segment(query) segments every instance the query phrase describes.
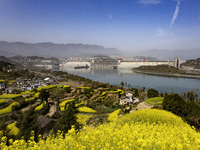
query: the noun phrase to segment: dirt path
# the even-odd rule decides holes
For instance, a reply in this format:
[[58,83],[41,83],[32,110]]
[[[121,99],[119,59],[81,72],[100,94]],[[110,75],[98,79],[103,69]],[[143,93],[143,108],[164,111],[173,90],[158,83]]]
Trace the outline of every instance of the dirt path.
[[68,85],[72,87],[76,87],[83,86],[82,84],[79,84],[75,82],[71,81],[67,82],[59,82],[60,85]]
[[135,111],[138,110],[145,109],[149,109],[153,107],[153,105],[150,105],[144,102],[142,102],[138,104],[136,108],[132,109],[130,113]]
[[21,110],[23,112],[24,112],[30,109],[30,108],[35,106],[39,104],[41,102],[37,102],[33,104],[26,107]]
[[49,110],[49,113],[47,115],[51,117],[53,114],[54,116],[54,114],[56,111],[56,104],[55,104],[51,106]]

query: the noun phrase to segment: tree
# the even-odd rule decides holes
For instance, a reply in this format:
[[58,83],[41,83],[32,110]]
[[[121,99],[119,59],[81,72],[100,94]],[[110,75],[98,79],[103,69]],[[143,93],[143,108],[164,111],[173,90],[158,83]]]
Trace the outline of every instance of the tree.
[[164,97],[162,105],[163,105],[163,109],[164,109],[173,113],[180,116],[183,116],[183,110],[185,110],[186,104],[185,100],[180,96],[177,94],[171,94],[169,95],[165,95],[165,97]]
[[62,114],[61,116],[57,121],[53,129],[54,133],[55,133],[59,130],[64,132],[65,133],[69,132],[67,131],[70,130],[72,125],[74,125],[75,129],[79,129],[79,123],[77,122],[77,118],[75,114],[78,112],[75,106],[75,102],[73,101],[69,103],[67,109],[65,109],[65,110]]
[[122,87],[123,85],[124,87],[124,82],[123,81],[120,83]]
[[37,113],[36,113],[34,108],[31,108],[23,114],[21,113],[17,122],[17,125],[16,125],[19,129],[19,131],[18,138],[21,139],[22,135],[27,142],[30,138],[31,131],[34,131],[35,132],[34,136],[34,140],[37,141],[38,136],[41,132],[39,125],[38,127],[37,118]]
[[40,98],[42,101],[46,101],[46,103],[49,97],[49,93],[46,89],[42,89],[40,93]]
[[151,88],[151,89],[148,90],[147,93],[148,98],[157,97],[159,96],[159,92],[156,90]]
[[136,89],[134,91],[134,95],[135,97],[139,97],[139,93],[137,92],[140,90]]
[[189,92],[188,90],[187,97],[190,101],[194,101],[195,97],[194,96],[194,92],[193,91]]

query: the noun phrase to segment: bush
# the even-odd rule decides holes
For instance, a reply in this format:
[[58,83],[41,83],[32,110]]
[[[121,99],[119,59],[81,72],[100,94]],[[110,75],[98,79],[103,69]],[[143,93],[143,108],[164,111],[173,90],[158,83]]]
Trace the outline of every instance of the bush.
[[185,108],[186,103],[184,99],[180,96],[177,94],[169,94],[171,95],[166,95],[163,100],[163,109],[164,109],[173,113],[180,116],[183,116],[183,112],[182,112]]
[[157,90],[153,89],[149,89],[147,92],[147,94],[148,98],[157,97],[159,96],[159,92]]

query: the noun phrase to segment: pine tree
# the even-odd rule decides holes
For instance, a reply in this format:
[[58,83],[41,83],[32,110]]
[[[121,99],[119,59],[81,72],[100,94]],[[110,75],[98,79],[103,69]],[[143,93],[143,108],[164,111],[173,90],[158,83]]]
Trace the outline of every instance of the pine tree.
[[73,101],[69,103],[66,109],[61,116],[57,121],[53,129],[54,133],[55,133],[59,130],[64,132],[65,133],[69,132],[67,131],[70,130],[72,125],[74,125],[76,130],[77,129],[79,128],[79,123],[77,122],[77,118],[75,114],[78,112],[76,107],[75,106],[75,102]]

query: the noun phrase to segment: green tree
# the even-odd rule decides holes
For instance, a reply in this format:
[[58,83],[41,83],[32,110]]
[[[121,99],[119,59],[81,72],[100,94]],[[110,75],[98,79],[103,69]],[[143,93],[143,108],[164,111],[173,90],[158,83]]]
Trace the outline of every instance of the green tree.
[[41,132],[39,125],[38,127],[37,118],[37,113],[36,113],[34,108],[31,108],[23,114],[21,113],[17,122],[17,125],[16,125],[19,129],[19,131],[18,138],[21,139],[22,135],[27,142],[30,138],[31,131],[34,131],[35,132],[34,136],[34,140],[37,141],[37,138],[38,136]]
[[122,87],[123,85],[124,87],[124,82],[123,81],[120,83]]
[[165,95],[165,97],[164,97],[162,105],[163,105],[163,109],[164,109],[173,113],[180,116],[183,116],[183,110],[185,110],[186,103],[184,99],[180,96],[177,94],[171,94],[169,95]]
[[139,90],[138,89],[134,89],[134,95],[135,97],[139,97]]
[[53,129],[54,133],[55,133],[59,130],[64,132],[65,133],[69,132],[67,131],[70,130],[72,125],[74,125],[76,129],[79,129],[79,123],[77,122],[77,118],[75,114],[78,112],[76,107],[75,106],[75,102],[73,101],[71,102],[70,102],[67,108],[62,114],[61,116],[57,121]]
[[40,98],[42,101],[46,101],[46,103],[49,97],[49,93],[46,89],[42,89],[40,93]]
[[148,98],[157,97],[159,96],[159,92],[156,90],[151,88],[151,89],[148,90],[147,93]]

